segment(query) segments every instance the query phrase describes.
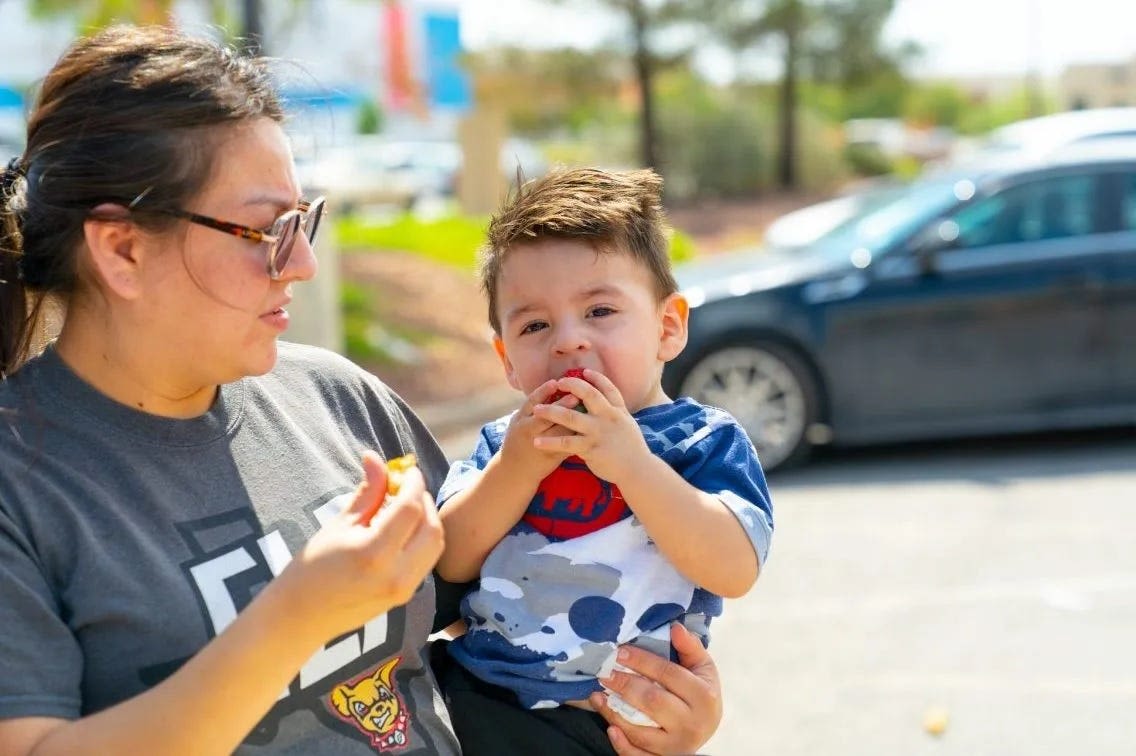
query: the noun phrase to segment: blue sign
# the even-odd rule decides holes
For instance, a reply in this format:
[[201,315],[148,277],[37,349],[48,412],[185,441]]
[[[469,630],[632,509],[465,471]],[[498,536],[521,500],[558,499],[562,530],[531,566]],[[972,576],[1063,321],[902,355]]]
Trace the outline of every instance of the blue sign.
[[22,94],[18,91],[11,88],[0,85],[0,108],[23,108],[24,103]]
[[444,15],[435,11],[424,14],[426,66],[430,105],[464,111],[472,106],[471,88],[468,75],[460,66],[461,47],[459,18],[456,13]]

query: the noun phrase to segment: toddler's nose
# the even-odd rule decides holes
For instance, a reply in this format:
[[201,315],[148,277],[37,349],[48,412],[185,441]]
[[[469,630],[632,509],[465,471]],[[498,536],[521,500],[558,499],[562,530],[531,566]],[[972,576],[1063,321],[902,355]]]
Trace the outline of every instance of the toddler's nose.
[[557,354],[567,354],[578,351],[588,349],[591,345],[582,329],[568,326],[558,328],[554,342],[554,349]]

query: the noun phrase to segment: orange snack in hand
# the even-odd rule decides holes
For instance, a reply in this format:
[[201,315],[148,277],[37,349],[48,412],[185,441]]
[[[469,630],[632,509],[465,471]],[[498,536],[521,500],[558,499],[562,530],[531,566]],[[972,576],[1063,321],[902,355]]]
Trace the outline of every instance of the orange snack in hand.
[[388,479],[387,484],[387,494],[392,496],[398,493],[402,483],[404,472],[416,466],[417,462],[415,454],[411,453],[390,460],[386,463]]

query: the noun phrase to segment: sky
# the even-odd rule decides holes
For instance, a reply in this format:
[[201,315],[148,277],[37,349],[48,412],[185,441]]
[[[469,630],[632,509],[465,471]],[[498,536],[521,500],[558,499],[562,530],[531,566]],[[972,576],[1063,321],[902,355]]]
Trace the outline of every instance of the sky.
[[[1131,61],[1136,58],[1136,0],[899,0],[885,33],[890,41],[914,40],[927,51],[916,72],[931,76],[1020,75],[1033,68],[1050,77],[1070,63]],[[473,50],[500,43],[530,43],[537,46],[593,46],[618,33],[619,26],[595,11],[582,11],[587,0],[572,0],[558,5],[540,0],[460,0],[464,40]]]

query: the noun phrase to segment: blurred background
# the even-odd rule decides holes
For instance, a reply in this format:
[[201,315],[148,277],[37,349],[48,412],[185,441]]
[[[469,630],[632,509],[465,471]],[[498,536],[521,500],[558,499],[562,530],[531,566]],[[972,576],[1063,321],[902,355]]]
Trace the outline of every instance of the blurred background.
[[730,409],[747,428],[770,475],[778,521],[771,561],[751,595],[729,603],[711,645],[724,676],[726,718],[706,753],[855,754],[1127,754],[1136,752],[1136,548],[1131,511],[1136,490],[1136,5],[1116,0],[222,0],[0,0],[0,160],[18,154],[37,81],[74,36],[115,21],[173,24],[271,55],[291,114],[288,127],[305,193],[328,195],[334,230],[320,239],[321,276],[297,294],[291,338],[338,349],[391,384],[419,410],[452,458],[469,453],[479,424],[516,406],[487,340],[487,319],[473,270],[488,215],[514,183],[558,164],[654,168],[664,175],[678,277],[692,305],[690,345],[663,375],[666,389]]

